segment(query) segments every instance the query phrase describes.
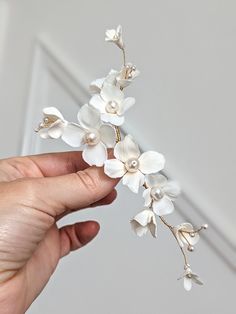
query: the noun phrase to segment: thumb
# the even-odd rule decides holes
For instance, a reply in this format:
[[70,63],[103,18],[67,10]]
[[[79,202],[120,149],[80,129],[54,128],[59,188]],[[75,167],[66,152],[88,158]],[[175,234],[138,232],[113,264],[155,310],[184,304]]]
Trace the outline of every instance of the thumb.
[[119,180],[110,178],[104,174],[103,168],[91,167],[81,171],[66,175],[54,177],[36,178],[26,179],[24,182],[24,196],[27,189],[29,197],[27,199],[33,204],[27,204],[27,206],[38,209],[54,217],[58,216],[67,210],[76,210],[90,205],[102,199],[112,192],[112,191],[117,184]]

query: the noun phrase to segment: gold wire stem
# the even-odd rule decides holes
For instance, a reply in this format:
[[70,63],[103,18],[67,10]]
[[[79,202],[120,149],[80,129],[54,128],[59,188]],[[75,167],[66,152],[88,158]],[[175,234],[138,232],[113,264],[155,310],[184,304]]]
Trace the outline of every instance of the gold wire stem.
[[183,249],[179,244],[178,240],[175,234],[173,229],[175,228],[167,222],[162,216],[159,216],[160,220],[164,223],[163,224],[167,226],[172,233],[176,240],[183,256],[184,258],[185,267],[188,267],[189,265],[188,261],[187,256]]
[[115,126],[116,138],[116,143],[117,143],[121,141],[121,134],[120,130],[118,126]]
[[[117,126],[115,126],[116,138],[116,143],[120,142],[121,140],[121,135],[120,128]],[[126,55],[125,50],[124,48],[120,49],[122,50],[123,58],[123,62],[125,67],[126,61]],[[121,92],[123,89],[121,86],[120,88]]]
[[126,53],[124,48],[122,48],[123,60],[123,64],[125,67],[126,63]]

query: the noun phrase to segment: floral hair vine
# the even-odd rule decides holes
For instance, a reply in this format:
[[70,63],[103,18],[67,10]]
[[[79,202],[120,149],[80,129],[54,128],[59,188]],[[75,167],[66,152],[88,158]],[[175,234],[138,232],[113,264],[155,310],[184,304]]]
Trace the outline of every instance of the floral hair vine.
[[[209,227],[205,224],[198,228],[194,228],[188,221],[175,226],[168,223],[164,216],[174,212],[173,203],[180,193],[180,188],[177,182],[169,180],[159,172],[164,169],[165,159],[163,155],[154,151],[141,152],[131,135],[126,135],[122,141],[120,127],[125,121],[124,115],[135,103],[135,99],[131,97],[125,97],[124,88],[128,87],[140,73],[133,64],[126,62],[126,52],[122,34],[122,29],[120,25],[115,29],[106,30],[105,41],[113,43],[122,51],[123,63],[121,70],[111,70],[107,76],[93,81],[90,86],[91,98],[88,104],[83,105],[79,111],[77,117],[78,123],[69,122],[65,120],[62,114],[54,107],[43,108],[44,117],[37,130],[41,138],[61,139],[71,147],[79,147],[83,149],[82,156],[85,162],[92,166],[103,167],[106,175],[112,178],[122,178],[122,182],[134,193],[138,193],[143,186],[144,209],[131,220],[131,225],[136,234],[141,237],[149,231],[153,237],[157,237],[157,218],[170,230],[176,240],[184,259],[184,273],[179,279],[184,279],[184,287],[188,292],[192,287],[192,283],[203,284],[197,275],[192,272],[188,260],[187,251],[193,252],[195,244],[199,241],[199,232]],[[114,159],[108,159],[107,148],[114,148]]]

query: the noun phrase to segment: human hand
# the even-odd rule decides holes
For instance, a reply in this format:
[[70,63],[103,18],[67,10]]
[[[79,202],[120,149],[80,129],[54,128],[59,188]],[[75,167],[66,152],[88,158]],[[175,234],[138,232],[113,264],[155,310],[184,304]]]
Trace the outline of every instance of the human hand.
[[0,160],[0,304],[1,314],[23,314],[45,286],[56,267],[61,257],[67,255],[70,251],[78,249],[93,239],[99,231],[99,224],[94,221],[86,221],[63,227],[59,229],[56,224],[59,219],[72,211],[91,206],[96,206],[110,203],[117,197],[114,188],[118,181],[107,177],[104,173],[102,168],[88,167],[82,159],[80,152],[66,152]]

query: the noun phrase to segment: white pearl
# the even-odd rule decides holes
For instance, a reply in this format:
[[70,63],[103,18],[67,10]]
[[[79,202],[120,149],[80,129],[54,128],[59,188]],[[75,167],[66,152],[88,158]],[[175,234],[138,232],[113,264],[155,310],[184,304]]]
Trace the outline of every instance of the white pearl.
[[151,189],[151,195],[154,200],[157,201],[163,198],[164,196],[164,194],[162,190],[158,187],[155,187]]
[[189,250],[187,251],[193,252],[194,250],[194,246],[190,245],[189,245],[187,249]]
[[116,114],[119,108],[119,106],[117,102],[115,101],[109,101],[106,105],[105,109],[108,113],[115,114]]
[[139,168],[139,163],[138,159],[129,159],[125,164],[125,166],[127,170],[127,171],[132,173],[137,171]]
[[42,128],[49,128],[52,124],[58,120],[60,119],[56,116],[47,116],[45,117],[44,118],[42,124]]
[[99,133],[96,131],[92,131],[94,132],[89,132],[85,134],[84,138],[84,142],[89,145],[95,145],[99,143],[100,139]]

